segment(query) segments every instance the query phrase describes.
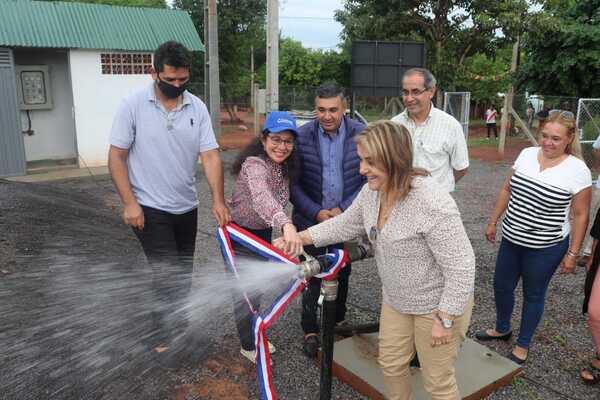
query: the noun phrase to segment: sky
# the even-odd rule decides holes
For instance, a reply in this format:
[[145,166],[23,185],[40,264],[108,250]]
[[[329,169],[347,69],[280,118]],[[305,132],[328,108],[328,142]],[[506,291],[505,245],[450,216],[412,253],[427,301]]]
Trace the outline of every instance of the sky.
[[[303,46],[315,49],[331,50],[336,50],[337,45],[341,42],[340,35],[342,28],[341,24],[334,20],[334,10],[343,8],[343,0],[279,0],[279,27],[283,37],[289,37],[302,42]],[[172,5],[174,0],[166,0],[167,4]]]
[[280,0],[279,21],[279,27],[283,37],[289,37],[299,41],[306,47],[317,49],[329,50],[330,49],[335,50],[337,45],[341,42],[340,35],[342,28],[341,24],[334,20],[334,10],[343,8],[343,0]]

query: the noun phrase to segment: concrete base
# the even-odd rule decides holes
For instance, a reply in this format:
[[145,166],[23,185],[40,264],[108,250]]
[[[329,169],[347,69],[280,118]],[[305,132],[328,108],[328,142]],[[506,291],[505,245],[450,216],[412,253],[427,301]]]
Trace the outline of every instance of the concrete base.
[[[516,364],[474,341],[467,339],[462,345],[456,365],[456,373],[459,389],[463,399],[472,400],[481,399],[498,389],[511,383],[512,379],[521,372],[521,368]],[[376,361],[378,341],[377,333],[358,335],[335,342],[333,369],[333,374],[339,379],[371,399],[382,400],[387,399],[382,374]],[[420,370],[416,368],[411,368],[413,394],[415,400],[421,400],[432,399],[424,389]]]
[[8,178],[5,179],[8,180],[18,182],[30,183],[47,182],[51,181],[69,179],[94,176],[99,176],[108,174],[108,168],[104,166],[105,167],[78,168],[74,167],[68,168],[53,169],[36,171],[32,173],[28,170],[28,175]]

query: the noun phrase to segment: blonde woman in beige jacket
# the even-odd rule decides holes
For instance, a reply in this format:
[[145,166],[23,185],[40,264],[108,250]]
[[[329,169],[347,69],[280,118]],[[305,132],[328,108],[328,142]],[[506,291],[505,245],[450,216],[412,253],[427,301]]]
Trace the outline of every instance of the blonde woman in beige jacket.
[[[299,233],[305,245],[313,244],[318,247],[352,239],[367,234],[373,247],[378,271],[382,283],[383,299],[380,320],[379,347],[379,361],[390,400],[407,400],[412,398],[409,363],[417,351],[421,364],[425,387],[434,400],[457,400],[461,398],[456,383],[454,365],[461,340],[460,319],[469,306],[474,287],[475,259],[472,247],[467,236],[457,207],[452,197],[421,169],[413,168],[412,141],[407,129],[390,121],[381,121],[371,125],[357,137],[358,153],[361,161],[360,172],[369,180],[350,207],[340,215]],[[283,239],[277,239],[275,245],[284,246]]]

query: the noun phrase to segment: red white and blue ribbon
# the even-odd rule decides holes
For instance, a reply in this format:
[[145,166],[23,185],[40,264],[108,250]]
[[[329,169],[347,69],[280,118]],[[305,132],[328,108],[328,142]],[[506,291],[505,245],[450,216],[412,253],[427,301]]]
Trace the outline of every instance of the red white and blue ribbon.
[[[295,277],[284,292],[269,307],[259,314],[253,307],[247,296],[245,295],[249,308],[254,313],[253,326],[256,348],[256,361],[261,400],[276,400],[277,396],[272,380],[272,372],[266,330],[270,328],[291,302],[307,285],[308,281]],[[273,261],[289,264],[299,264],[298,260],[291,258],[281,251],[249,232],[234,224],[229,224],[219,228],[217,236],[228,270],[238,277],[235,261],[235,255],[232,245],[232,240],[251,251]],[[315,276],[327,280],[334,279],[339,271],[347,263],[347,252],[335,248],[334,252],[326,255],[329,259],[331,267],[327,271]]]

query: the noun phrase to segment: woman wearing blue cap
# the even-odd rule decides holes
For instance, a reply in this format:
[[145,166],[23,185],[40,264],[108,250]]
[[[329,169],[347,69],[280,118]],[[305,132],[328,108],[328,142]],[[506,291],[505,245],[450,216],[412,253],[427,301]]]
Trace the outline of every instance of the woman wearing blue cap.
[[[294,146],[297,133],[295,118],[287,112],[277,111],[268,114],[261,135],[241,152],[232,167],[232,173],[237,177],[231,199],[227,201],[231,211],[232,221],[270,244],[273,228],[281,229],[286,242],[285,252],[293,256],[299,254],[302,250],[301,240],[290,218],[286,215],[285,210],[290,195],[289,191],[290,183],[295,174]],[[242,291],[234,295],[234,311],[242,348],[240,353],[254,362],[255,346],[252,330],[252,313]],[[255,310],[259,307],[260,295],[250,294],[248,299]],[[245,253],[244,249],[234,243],[234,251]],[[274,347],[269,344],[270,351],[274,352]]]

